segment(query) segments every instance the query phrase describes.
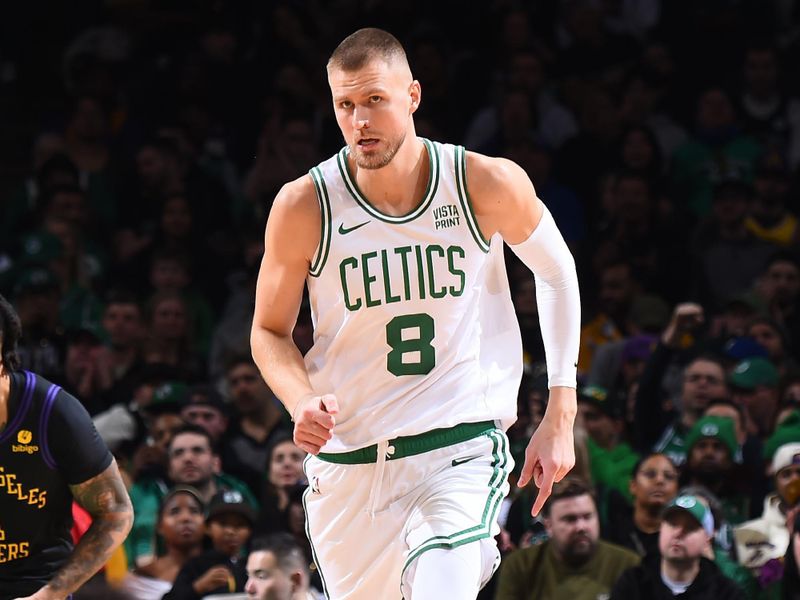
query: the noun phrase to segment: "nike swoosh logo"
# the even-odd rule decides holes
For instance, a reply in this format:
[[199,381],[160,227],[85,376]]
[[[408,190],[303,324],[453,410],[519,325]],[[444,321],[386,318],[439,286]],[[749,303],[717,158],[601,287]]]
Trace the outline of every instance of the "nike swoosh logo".
[[344,235],[356,230],[371,222],[371,221],[364,222],[349,228],[345,228],[344,223],[340,224],[338,230],[339,234]]
[[478,458],[480,458],[480,454],[475,456],[469,457],[462,459],[453,459],[451,463],[453,467],[469,462]]

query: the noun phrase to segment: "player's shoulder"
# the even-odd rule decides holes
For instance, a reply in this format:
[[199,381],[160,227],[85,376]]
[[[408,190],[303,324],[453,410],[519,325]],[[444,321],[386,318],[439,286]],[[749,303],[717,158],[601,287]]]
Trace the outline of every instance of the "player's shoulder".
[[532,183],[526,172],[515,162],[505,158],[488,156],[474,152],[466,152],[466,184],[474,209],[478,215],[493,214],[498,211],[505,212],[507,208],[508,202],[523,203],[535,194]]
[[529,179],[525,171],[515,162],[506,158],[489,156],[467,150],[466,155],[466,168],[467,182],[471,193],[480,195],[484,191],[494,191],[498,189],[512,188],[520,182]]
[[283,185],[274,199],[273,206],[282,210],[297,211],[312,210],[318,208],[318,203],[316,189],[312,178],[309,174],[305,174]]
[[297,235],[307,236],[319,230],[321,215],[321,211],[314,183],[310,175],[306,174],[283,185],[274,200],[269,215],[269,221],[272,229],[278,228],[287,230],[292,236]]

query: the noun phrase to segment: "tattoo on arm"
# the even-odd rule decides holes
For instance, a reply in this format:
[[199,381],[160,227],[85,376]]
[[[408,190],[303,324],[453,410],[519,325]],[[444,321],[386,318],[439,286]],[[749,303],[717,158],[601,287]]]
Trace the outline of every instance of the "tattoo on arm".
[[70,487],[74,498],[93,518],[92,524],[81,539],[67,562],[58,572],[48,584],[51,591],[69,593],[74,591],[101,568],[102,568],[116,548],[123,542],[131,528],[133,517],[133,512],[129,497],[115,461],[99,475],[82,483]]

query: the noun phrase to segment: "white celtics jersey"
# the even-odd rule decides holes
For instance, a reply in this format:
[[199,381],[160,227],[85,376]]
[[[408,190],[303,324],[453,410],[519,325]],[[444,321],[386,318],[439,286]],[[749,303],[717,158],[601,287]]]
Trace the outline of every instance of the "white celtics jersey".
[[340,409],[332,440],[325,445],[325,452],[339,452],[360,448],[380,441],[468,422],[499,419],[506,429],[516,419],[516,399],[522,372],[522,350],[519,329],[509,291],[500,237],[486,241],[478,228],[465,189],[465,149],[424,140],[430,160],[430,178],[422,201],[409,215],[394,217],[377,211],[362,194],[348,169],[346,148],[311,171],[322,213],[322,236],[308,279],[315,343],[304,360],[315,392],[336,394]]

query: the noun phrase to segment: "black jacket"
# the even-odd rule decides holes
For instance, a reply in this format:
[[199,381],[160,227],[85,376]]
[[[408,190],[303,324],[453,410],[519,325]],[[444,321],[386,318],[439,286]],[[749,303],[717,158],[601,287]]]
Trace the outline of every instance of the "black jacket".
[[218,594],[225,594],[235,592],[243,592],[247,577],[244,565],[242,560],[234,562],[226,555],[215,550],[210,550],[189,560],[180,570],[170,592],[164,595],[162,600],[200,600],[201,597],[193,590],[193,583],[214,566],[221,565],[227,566],[232,571],[235,581],[235,590],[224,586],[203,595]]
[[[660,557],[654,556],[648,558],[640,565],[625,571],[612,589],[610,600],[672,600],[676,598],[671,591],[663,582],[661,576]],[[700,570],[695,580],[683,594],[676,597],[682,600],[700,599],[705,600],[746,600],[743,592],[731,581],[724,576],[714,562],[701,557]]]

